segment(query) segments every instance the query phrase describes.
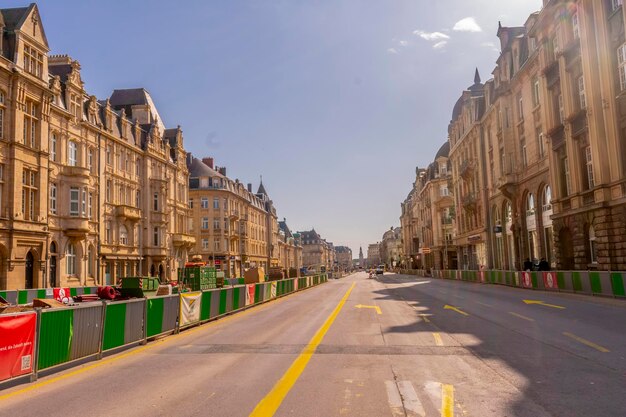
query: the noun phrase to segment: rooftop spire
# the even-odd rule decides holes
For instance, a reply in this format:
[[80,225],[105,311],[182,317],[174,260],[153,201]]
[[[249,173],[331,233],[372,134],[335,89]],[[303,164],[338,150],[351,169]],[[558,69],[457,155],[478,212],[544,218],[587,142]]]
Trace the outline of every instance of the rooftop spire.
[[477,67],[475,71],[474,82],[476,84],[480,84],[481,82],[481,80],[478,69]]

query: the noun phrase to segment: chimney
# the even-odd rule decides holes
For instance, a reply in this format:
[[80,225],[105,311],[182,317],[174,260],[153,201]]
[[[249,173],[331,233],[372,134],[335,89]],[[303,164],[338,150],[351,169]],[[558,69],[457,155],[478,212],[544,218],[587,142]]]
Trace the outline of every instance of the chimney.
[[214,169],[214,158],[210,157],[204,157],[202,160],[203,163],[208,166],[212,169]]
[[248,182],[247,187],[248,192],[252,193],[252,185],[253,184],[249,183]]
[[227,176],[226,173],[226,167],[220,167],[219,169],[219,173],[223,175],[223,176]]

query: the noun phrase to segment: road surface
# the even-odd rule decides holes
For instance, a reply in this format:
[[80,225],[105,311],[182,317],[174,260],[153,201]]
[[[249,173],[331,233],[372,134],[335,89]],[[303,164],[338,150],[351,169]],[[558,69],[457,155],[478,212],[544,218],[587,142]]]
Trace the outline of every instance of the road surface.
[[41,378],[37,382],[0,391],[0,416],[263,416],[372,416],[498,416],[626,416],[626,301],[534,291],[389,274],[369,280],[365,273],[358,273],[242,312],[120,354]]

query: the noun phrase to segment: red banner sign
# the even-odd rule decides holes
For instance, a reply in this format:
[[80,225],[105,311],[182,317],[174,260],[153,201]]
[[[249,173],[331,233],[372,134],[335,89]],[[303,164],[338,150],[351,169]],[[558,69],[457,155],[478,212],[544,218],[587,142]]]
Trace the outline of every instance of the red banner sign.
[[70,289],[68,288],[54,288],[53,291],[53,298],[58,301],[66,304],[70,302]]
[[36,313],[27,314],[0,316],[0,353],[0,381],[29,373],[32,371],[33,363],[32,364],[36,321]]
[[254,304],[255,296],[255,289],[256,285],[254,284],[248,284],[246,287],[246,297],[245,304],[247,305]]
[[551,289],[555,290],[558,289],[558,283],[556,277],[556,272],[543,272],[543,275],[544,285],[546,289]]
[[522,283],[523,287],[528,288],[532,288],[532,281],[530,272],[529,272],[523,271],[525,272],[521,272],[522,276]]

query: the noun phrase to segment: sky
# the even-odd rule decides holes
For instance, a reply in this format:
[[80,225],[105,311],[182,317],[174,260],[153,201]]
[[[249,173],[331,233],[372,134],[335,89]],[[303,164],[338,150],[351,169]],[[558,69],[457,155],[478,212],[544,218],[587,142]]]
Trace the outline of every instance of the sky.
[[[229,177],[258,187],[260,176],[281,220],[285,217],[291,230],[316,230],[327,241],[351,247],[355,259],[361,245],[366,256],[367,245],[381,240],[386,229],[399,226],[400,206],[412,187],[416,167],[427,167],[445,140],[453,106],[463,90],[472,84],[476,67],[484,81],[490,78],[499,54],[498,21],[504,26],[523,26],[530,13],[541,9],[542,0],[188,0],[175,3],[158,0],[148,1],[43,0],[38,5],[52,54],[67,54],[80,62],[87,92],[103,100],[115,89],[142,87],[150,92],[167,127],[182,126],[186,150],[198,157],[213,156],[218,166],[225,166]],[[2,8],[27,6],[27,1],[3,0]]]

